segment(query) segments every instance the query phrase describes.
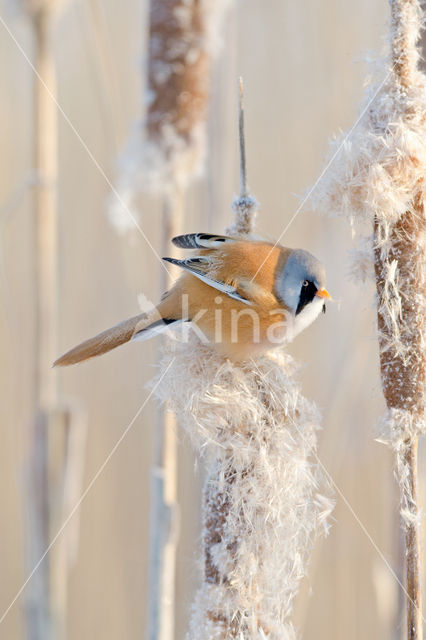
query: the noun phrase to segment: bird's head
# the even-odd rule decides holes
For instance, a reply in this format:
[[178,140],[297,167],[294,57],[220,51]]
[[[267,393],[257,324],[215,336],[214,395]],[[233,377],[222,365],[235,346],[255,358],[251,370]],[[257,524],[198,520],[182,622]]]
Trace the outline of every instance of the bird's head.
[[325,311],[325,299],[332,299],[325,287],[326,283],[326,277],[324,265],[320,261],[307,251],[299,249],[289,251],[287,259],[276,276],[276,290],[279,297],[294,319],[294,328],[293,337],[299,333],[312,322],[319,314],[321,310]]

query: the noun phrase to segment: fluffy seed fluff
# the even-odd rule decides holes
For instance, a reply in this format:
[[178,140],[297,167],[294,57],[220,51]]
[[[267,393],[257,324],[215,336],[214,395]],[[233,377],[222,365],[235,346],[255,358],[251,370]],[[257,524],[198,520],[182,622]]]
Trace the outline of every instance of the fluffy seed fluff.
[[424,432],[426,427],[422,416],[423,424],[419,424],[417,417],[410,412],[405,410],[395,409],[389,409],[382,419],[379,429],[379,434],[376,440],[392,447],[395,455],[395,474],[399,482],[401,493],[401,501],[400,510],[402,522],[405,528],[412,525],[420,528],[422,517],[422,512],[416,506],[413,500],[412,491],[410,484],[410,472],[409,463],[407,457],[407,441],[409,442],[418,435],[419,431]]
[[[335,215],[347,216],[353,226],[363,230],[363,249],[356,254],[354,269],[358,278],[363,279],[368,272],[376,277],[378,285],[378,307],[380,347],[382,358],[382,370],[392,368],[392,377],[383,377],[385,395],[390,407],[424,412],[426,284],[426,220],[424,211],[426,152],[426,86],[423,74],[415,72],[412,86],[404,88],[395,81],[395,68],[386,68],[385,73],[386,81],[380,87],[374,86],[368,90],[360,122],[350,136],[345,135],[333,143],[334,149],[340,148],[339,155],[313,194],[312,202],[315,209]],[[370,236],[365,240],[366,223],[370,228]],[[385,388],[388,383],[392,385],[391,389]]]
[[[348,133],[333,142],[335,158],[311,198],[315,210],[348,217],[352,227],[361,230],[363,249],[357,255],[354,265],[359,279],[363,279],[368,271],[375,276],[377,290],[377,310],[382,384],[388,410],[381,426],[380,439],[393,447],[396,457],[396,474],[401,487],[403,521],[408,526],[417,513],[407,480],[408,474],[407,449],[415,436],[425,432],[425,391],[426,369],[425,359],[426,297],[426,219],[424,206],[426,186],[426,77],[416,68],[419,56],[417,45],[422,23],[422,13],[418,1],[391,0],[390,60],[382,66],[382,82],[368,87],[358,124]],[[365,239],[365,229],[369,229],[369,237]]]
[[303,397],[295,377],[296,367],[292,357],[277,349],[258,360],[236,365],[225,359],[191,336],[189,343],[169,342],[164,354],[162,371],[174,359],[157,390],[160,400],[167,401],[207,464],[208,472],[205,488],[204,513],[204,578],[195,600],[189,636],[190,640],[249,639],[288,640],[296,636],[291,620],[292,604],[301,579],[305,574],[314,539],[319,532],[327,530],[327,518],[332,508],[332,501],[324,495],[325,481],[315,455],[320,418],[317,408]]
[[126,148],[119,162],[117,190],[121,198],[110,197],[108,214],[117,231],[124,234],[134,228],[132,218],[125,212],[126,207],[137,218],[136,198],[141,193],[173,194],[176,188],[182,190],[202,174],[204,167],[206,140],[206,126],[210,86],[211,64],[221,47],[220,29],[223,19],[231,0],[165,0],[152,5],[148,73],[148,88],[146,94],[146,121],[144,126],[140,123],[135,124]]
[[246,235],[248,228],[253,228],[255,224],[257,214],[259,207],[257,200],[249,194],[244,196],[236,197],[232,204],[232,209],[234,212],[234,221],[229,225],[225,231],[226,234],[233,236]]

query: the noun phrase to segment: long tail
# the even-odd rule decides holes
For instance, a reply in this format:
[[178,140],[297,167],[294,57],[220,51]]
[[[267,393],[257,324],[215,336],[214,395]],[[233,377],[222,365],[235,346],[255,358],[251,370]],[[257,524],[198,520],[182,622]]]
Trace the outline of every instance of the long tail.
[[133,339],[148,337],[157,333],[175,320],[166,318],[164,320],[159,309],[155,309],[148,313],[143,313],[128,319],[110,328],[87,340],[70,350],[54,362],[53,366],[66,366],[78,363],[103,354]]

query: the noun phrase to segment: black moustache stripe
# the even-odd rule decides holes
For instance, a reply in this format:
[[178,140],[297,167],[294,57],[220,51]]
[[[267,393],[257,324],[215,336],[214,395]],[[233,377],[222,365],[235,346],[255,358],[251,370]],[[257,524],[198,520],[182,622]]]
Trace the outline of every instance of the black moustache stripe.
[[296,311],[296,316],[304,309],[306,305],[312,302],[317,292],[317,288],[312,282],[308,282],[308,286],[302,286],[301,289],[299,301]]

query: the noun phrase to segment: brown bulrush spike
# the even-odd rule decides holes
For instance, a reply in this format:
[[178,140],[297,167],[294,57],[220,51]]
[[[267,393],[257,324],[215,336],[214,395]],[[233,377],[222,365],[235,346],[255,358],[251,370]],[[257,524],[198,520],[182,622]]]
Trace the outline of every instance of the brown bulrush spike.
[[201,46],[206,36],[206,22],[202,0],[189,3],[178,0],[163,0],[159,2],[152,0],[150,11],[150,28],[148,74],[149,91],[152,98],[148,108],[147,119],[147,131],[150,139],[166,141],[170,131],[179,136],[189,143],[195,127],[206,120],[210,79],[210,59],[206,48]]
[[[294,375],[295,366],[291,358],[281,349],[251,361],[234,363],[202,343],[194,332],[185,343],[169,342],[163,358],[161,380],[155,393],[176,413],[179,423],[188,433],[198,453],[206,459],[207,473],[203,498],[203,578],[193,605],[188,637],[192,640],[225,638],[229,640],[247,640],[260,637],[271,640],[295,637],[291,620],[292,607],[301,576],[305,574],[315,536],[327,527],[327,517],[332,507],[332,502],[321,494],[326,483],[315,458],[319,417],[316,407],[303,398]],[[248,193],[246,176],[242,116],[242,97],[240,93],[241,193],[233,205],[234,219],[228,234],[247,235],[253,231],[256,202]]]
[[313,204],[316,209],[336,215],[345,215],[365,233],[365,222],[371,224],[372,236],[365,238],[355,274],[359,281],[368,270],[366,255],[372,258],[377,294],[377,310],[381,381],[387,408],[379,439],[392,447],[395,455],[395,474],[400,488],[401,502],[400,512],[405,538],[406,583],[403,587],[407,610],[407,640],[421,640],[423,636],[422,625],[420,515],[417,503],[417,457],[418,437],[426,432],[425,411],[426,368],[425,344],[426,340],[426,220],[425,210],[426,174],[426,77],[418,68],[420,53],[418,45],[423,19],[423,12],[419,0],[390,0],[391,15],[388,62],[381,81],[367,89],[366,100],[356,124],[336,142],[338,160],[330,166],[314,193]]

